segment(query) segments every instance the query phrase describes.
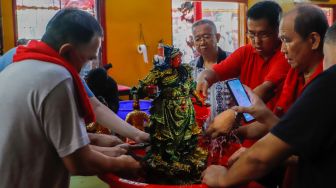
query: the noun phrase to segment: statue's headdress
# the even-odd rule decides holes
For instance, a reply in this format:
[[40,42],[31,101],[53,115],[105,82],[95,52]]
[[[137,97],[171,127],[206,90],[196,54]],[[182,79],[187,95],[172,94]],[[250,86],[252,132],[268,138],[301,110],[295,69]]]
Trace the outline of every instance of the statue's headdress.
[[170,67],[171,59],[175,57],[176,55],[181,54],[180,50],[178,48],[174,48],[174,46],[164,45],[163,44],[164,54],[163,61],[160,59],[154,60],[154,64],[155,68],[160,68],[158,69],[162,70],[166,69]]

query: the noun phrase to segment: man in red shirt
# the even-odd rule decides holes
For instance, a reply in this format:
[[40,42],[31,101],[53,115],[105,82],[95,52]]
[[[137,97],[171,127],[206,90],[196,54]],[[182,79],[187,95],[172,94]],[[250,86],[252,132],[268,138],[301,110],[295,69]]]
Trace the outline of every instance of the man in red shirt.
[[[281,41],[278,37],[279,29],[279,24],[282,13],[281,7],[275,1],[261,1],[250,8],[247,13],[247,35],[252,43],[241,47],[240,47],[224,60],[218,64],[213,65],[212,68],[204,71],[198,76],[197,83],[197,90],[198,92],[202,91],[203,95],[207,95],[207,91],[214,83],[232,78],[239,77],[242,83],[248,86],[261,98],[266,102],[269,108],[273,109],[280,95],[284,80],[290,67],[287,62],[284,55],[280,50],[281,46]],[[245,139],[242,145],[245,147],[250,147],[256,140]],[[274,180],[275,183],[282,179],[278,180]],[[269,178],[273,181],[273,177]]]
[[[266,108],[264,104],[254,95],[250,93],[253,105],[250,107],[237,107],[233,108],[238,112],[250,113],[260,122],[272,129],[269,133],[257,142],[254,146],[243,153],[237,162],[227,171],[223,167],[217,166],[210,166],[203,174],[203,182],[212,187],[229,187],[240,184],[260,177],[272,168],[281,164],[291,155],[298,155],[299,163],[297,171],[298,175],[295,177],[295,183],[292,187],[329,187],[334,184],[335,154],[334,113],[333,108],[334,104],[335,88],[333,83],[335,80],[336,66],[330,67],[334,64],[335,54],[335,42],[336,30],[334,25],[328,30],[325,38],[325,32],[328,27],[327,20],[322,10],[315,6],[307,5],[297,7],[286,14],[283,19],[280,25],[280,37],[283,42],[282,49],[292,68],[288,74],[285,82],[292,80],[296,84],[292,93],[294,98],[298,93],[300,96],[286,113],[280,120],[276,115]],[[325,53],[324,72],[317,77],[315,76],[320,72],[323,56],[322,47]],[[215,124],[209,126],[218,130]],[[223,123],[216,122],[218,126]],[[231,110],[225,113],[232,113]],[[226,121],[230,121],[229,117]]]
[[204,95],[207,95],[207,89],[214,83],[236,77],[239,77],[242,83],[252,88],[256,94],[264,100],[264,101],[269,103],[269,107],[273,108],[280,92],[284,80],[288,71],[289,66],[284,56],[280,51],[281,42],[278,37],[278,28],[280,19],[282,12],[281,8],[277,3],[270,1],[264,1],[256,4],[249,9],[247,13],[247,22],[248,30],[247,34],[252,43],[239,48],[228,57],[220,63],[212,66],[212,70],[204,70],[199,76],[197,80],[197,90],[202,91]]

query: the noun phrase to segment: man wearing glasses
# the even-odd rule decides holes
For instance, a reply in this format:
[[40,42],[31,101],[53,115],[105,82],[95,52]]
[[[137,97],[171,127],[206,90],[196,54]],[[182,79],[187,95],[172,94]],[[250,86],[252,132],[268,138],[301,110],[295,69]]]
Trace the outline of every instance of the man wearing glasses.
[[[282,11],[281,7],[274,1],[261,1],[250,8],[247,13],[247,36],[249,37],[251,44],[240,47],[224,60],[218,64],[214,64],[211,69],[204,70],[199,75],[197,81],[197,90],[202,92],[204,96],[207,95],[207,90],[215,83],[232,78],[239,77],[242,83],[250,87],[267,105],[269,109],[273,110],[279,98],[285,78],[290,67],[285,58],[284,54],[280,52],[281,46],[281,41],[278,37],[279,29],[278,31]],[[274,172],[262,181],[262,183],[268,186],[275,186],[282,180],[282,170],[275,170]],[[244,152],[246,147],[250,147],[257,140],[253,139],[244,139],[242,148],[236,152]]]
[[270,1],[264,1],[257,3],[248,10],[247,15],[247,26],[248,30],[247,35],[252,43],[239,48],[223,61],[218,64],[214,64],[211,69],[202,71],[198,77],[197,82],[197,90],[202,91],[204,95],[207,95],[208,88],[214,83],[236,77],[239,77],[242,83],[253,89],[255,93],[267,103],[269,108],[273,109],[281,90],[283,82],[290,67],[289,66],[284,56],[280,51],[281,42],[278,36],[278,27],[282,12],[281,8],[277,3]]
[[[220,38],[220,34],[217,31],[216,25],[211,20],[203,19],[196,22],[192,25],[192,32],[194,44],[196,49],[200,56],[196,58],[193,75],[196,80],[198,76],[203,70],[207,69],[211,69],[212,66],[219,63],[225,59],[230,54],[227,52],[222,50],[217,44]],[[227,109],[229,100],[228,99],[230,95],[226,92],[227,90],[225,86],[224,82],[216,82],[209,90],[209,94],[208,98],[206,102],[211,104],[211,117],[212,119],[218,114]]]

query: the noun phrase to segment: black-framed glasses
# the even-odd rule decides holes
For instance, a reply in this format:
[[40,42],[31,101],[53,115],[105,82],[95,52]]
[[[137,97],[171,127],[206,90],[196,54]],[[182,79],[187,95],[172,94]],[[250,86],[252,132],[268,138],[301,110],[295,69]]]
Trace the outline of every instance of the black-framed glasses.
[[258,38],[263,40],[271,37],[274,33],[275,32],[262,32],[258,33],[248,32],[245,34],[252,40],[256,40],[254,39],[258,37]]
[[203,38],[203,40],[208,41],[211,39],[214,34],[202,34],[204,35],[195,36],[194,39],[195,42],[200,42]]

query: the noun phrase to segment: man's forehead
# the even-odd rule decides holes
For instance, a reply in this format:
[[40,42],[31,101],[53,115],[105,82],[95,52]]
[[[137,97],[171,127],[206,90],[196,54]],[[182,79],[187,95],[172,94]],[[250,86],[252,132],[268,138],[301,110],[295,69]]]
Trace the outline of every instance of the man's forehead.
[[264,31],[267,30],[271,30],[275,28],[272,28],[268,22],[269,21],[265,18],[260,18],[262,19],[248,19],[247,24],[247,29],[251,31],[251,30],[255,30],[259,31],[260,30]]
[[291,12],[289,13],[284,15],[281,20],[280,22],[280,26],[279,26],[281,30],[281,27],[294,27],[295,17],[296,19],[297,13],[295,12]]
[[201,30],[199,29],[203,28],[201,29],[208,31],[213,32],[213,28],[207,23],[203,23],[203,24],[198,25],[193,28],[193,32],[197,32],[196,31],[200,32]]
[[283,17],[280,23],[279,28],[279,33],[283,33],[294,32],[294,19],[291,18],[293,17],[285,16],[287,17]]

